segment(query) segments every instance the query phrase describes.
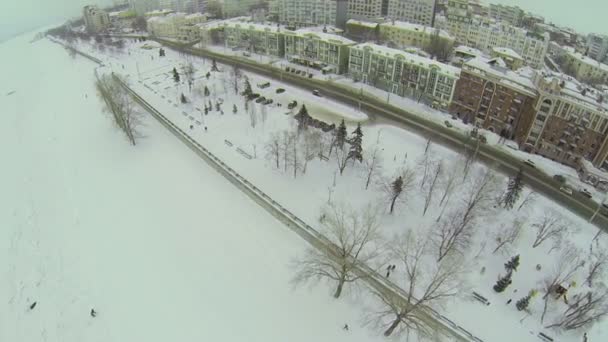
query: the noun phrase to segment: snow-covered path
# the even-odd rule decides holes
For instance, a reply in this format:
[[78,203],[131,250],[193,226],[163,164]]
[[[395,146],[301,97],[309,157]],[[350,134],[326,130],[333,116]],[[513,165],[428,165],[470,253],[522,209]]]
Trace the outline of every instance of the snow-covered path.
[[[308,290],[292,290],[288,260],[304,247],[303,241],[249,200],[149,117],[145,119],[144,137],[138,147],[131,147],[103,113],[93,88],[93,64],[81,58],[72,59],[58,46],[45,40],[29,45],[29,34],[0,45],[1,64],[0,99],[0,153],[2,160],[0,183],[0,294],[3,301],[0,311],[0,341],[347,341],[367,341],[380,340],[376,333],[360,326],[361,308],[347,301],[331,301],[329,288],[323,286]],[[99,313],[95,319],[88,315],[92,307]],[[341,330],[343,323],[350,323],[351,332]]]

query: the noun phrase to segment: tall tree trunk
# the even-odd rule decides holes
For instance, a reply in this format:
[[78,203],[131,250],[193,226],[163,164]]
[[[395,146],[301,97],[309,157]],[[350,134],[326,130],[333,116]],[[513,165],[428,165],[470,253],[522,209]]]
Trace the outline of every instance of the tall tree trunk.
[[396,203],[397,198],[395,195],[392,199],[390,209],[390,214],[392,214],[394,209],[395,201]]
[[338,285],[334,294],[334,298],[339,298],[343,289],[343,288],[345,281],[344,279],[340,279]]
[[400,315],[397,315],[397,316],[393,322],[391,324],[388,329],[384,332],[384,336],[387,337],[391,335],[401,322],[401,318]]

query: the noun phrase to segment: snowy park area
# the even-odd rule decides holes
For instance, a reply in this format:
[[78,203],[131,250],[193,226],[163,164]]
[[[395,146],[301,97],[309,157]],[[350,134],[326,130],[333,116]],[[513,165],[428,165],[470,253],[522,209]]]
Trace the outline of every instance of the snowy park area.
[[[586,331],[591,341],[605,340],[608,334],[605,322],[577,329],[571,314],[591,297],[605,299],[592,313],[607,309],[605,263],[607,242],[596,227],[512,179],[477,162],[475,155],[463,155],[399,127],[366,122],[366,114],[306,91],[211,61],[178,54],[166,48],[160,58],[159,47],[149,42],[128,42],[123,49],[93,47],[93,44],[81,42],[74,46],[98,58],[106,65],[98,70],[102,74],[119,73],[140,96],[227,164],[304,220],[330,235],[332,223],[339,217],[368,222],[374,237],[361,250],[370,266],[484,341],[539,341],[540,331],[558,341],[580,341]],[[248,202],[147,116],[143,116],[138,147],[132,149],[112,130],[109,116],[101,114],[100,101],[93,97],[94,65],[77,57],[71,60],[59,46],[46,41],[37,44],[50,51],[55,64],[66,65],[53,73],[72,75],[78,84],[70,85],[79,95],[70,102],[66,89],[56,89],[49,97],[64,97],[59,103],[72,109],[24,123],[15,118],[16,123],[41,129],[31,139],[49,139],[45,149],[54,145],[48,134],[55,134],[55,138],[67,139],[58,133],[63,127],[60,120],[69,123],[70,131],[87,142],[63,141],[84,156],[78,159],[79,165],[89,170],[76,172],[82,178],[82,187],[74,186],[65,193],[80,204],[86,196],[106,192],[106,202],[102,204],[130,218],[119,225],[95,222],[94,233],[104,235],[86,242],[115,244],[116,234],[122,239],[102,265],[119,262],[135,244],[142,254],[132,264],[120,265],[125,271],[141,262],[156,266],[144,251],[155,250],[154,259],[168,268],[153,275],[162,276],[163,283],[154,285],[161,291],[165,287],[188,286],[179,296],[185,303],[160,303],[162,307],[188,306],[187,323],[205,320],[208,299],[199,293],[193,297],[202,307],[186,301],[195,287],[212,289],[245,271],[247,292],[258,283],[267,295],[283,294],[287,298],[272,305],[293,305],[292,312],[314,316],[281,318],[289,323],[274,323],[302,340],[355,340],[353,328],[346,335],[342,325],[348,321],[363,341],[380,337],[399,312],[384,307],[391,299],[372,295],[346,283],[346,298],[356,298],[359,303],[331,300],[335,281],[323,281],[320,287],[292,288],[289,280],[303,273],[298,268],[310,253],[305,244]],[[288,335],[265,335],[258,322],[249,322],[244,336],[280,340]],[[82,220],[75,204],[68,205],[73,212],[58,218],[73,222],[62,229],[71,229]],[[96,137],[91,132],[73,132],[75,121],[90,129],[106,129]],[[84,296],[88,306],[93,296],[90,291],[73,300],[66,311],[82,304]],[[81,267],[86,262],[100,262],[96,252],[70,267]],[[18,141],[26,134],[13,128],[3,135]],[[139,187],[129,183],[127,188],[111,179],[120,175],[121,181],[131,176]],[[242,290],[235,281],[228,282],[233,288],[216,289],[231,295]],[[10,186],[37,189],[43,185],[31,185],[31,178]],[[312,124],[315,118],[335,128],[325,132]],[[426,284],[445,279],[430,297]],[[174,273],[187,271],[187,284],[177,283]],[[120,186],[120,201],[113,202],[111,186]],[[277,319],[271,313],[248,313],[259,319]],[[19,289],[19,304],[34,300]],[[123,321],[138,315],[122,307]],[[229,330],[224,321],[211,324],[214,328]],[[24,217],[39,219],[26,205]],[[36,272],[29,272],[27,284],[36,283]],[[52,164],[65,177],[66,164]],[[70,239],[70,249],[87,251]],[[256,296],[260,307],[272,298]],[[105,181],[90,182],[90,171]],[[188,259],[182,270],[169,267]],[[260,264],[264,278],[250,263]],[[271,104],[256,101],[260,97],[273,100]],[[199,330],[189,330],[194,336],[205,336]],[[176,250],[164,247],[167,238]],[[81,240],[92,238],[79,230]],[[176,228],[189,234],[175,236]],[[226,253],[225,244],[238,252]],[[258,98],[248,100],[251,93],[259,94]],[[119,305],[130,305],[125,297]],[[300,333],[306,321],[307,333]],[[235,340],[221,335],[220,340]],[[287,108],[295,100],[298,106]],[[123,233],[137,227],[135,233]],[[143,293],[136,293],[144,303]]]

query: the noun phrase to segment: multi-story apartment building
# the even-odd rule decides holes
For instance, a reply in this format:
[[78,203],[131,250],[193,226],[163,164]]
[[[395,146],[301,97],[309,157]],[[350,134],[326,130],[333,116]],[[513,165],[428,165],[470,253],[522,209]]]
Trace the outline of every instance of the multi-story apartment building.
[[428,26],[434,26],[435,0],[389,0],[387,16],[392,19]]
[[468,0],[449,0],[447,6],[445,20],[440,21],[441,25],[438,25],[438,27],[445,29],[452,34],[459,43],[466,44],[468,36],[469,28],[472,22],[472,14],[470,9]]
[[355,19],[349,19],[346,24],[345,35],[350,38],[361,42],[374,41],[378,39],[379,23],[375,22],[359,20]]
[[523,71],[519,73],[510,70],[501,58],[494,58],[476,57],[463,64],[453,100],[449,110],[467,122],[474,122],[477,126],[485,128],[506,138],[512,139],[521,144],[525,142],[534,114],[534,107],[537,96],[534,84]]
[[279,0],[279,22],[289,27],[298,28],[312,26],[327,25],[336,26],[338,14],[338,2],[335,0]]
[[606,161],[608,153],[608,104],[605,100],[606,94],[593,89],[564,74],[538,73],[534,76],[534,82],[540,94],[534,108],[533,123],[528,133],[524,150],[534,152],[556,161],[578,168],[583,160],[588,160],[597,168],[608,168]]
[[249,14],[252,7],[260,4],[262,0],[224,0],[222,7],[222,12],[225,18],[240,16]]
[[524,11],[517,6],[511,6],[499,4],[490,4],[489,7],[488,15],[492,18],[498,21],[503,21],[508,23],[514,26],[521,26],[524,15]]
[[182,27],[195,25],[206,21],[207,16],[200,13],[189,14],[181,13],[172,13],[165,16],[155,16],[147,20],[147,28],[150,35],[158,37],[172,38],[183,39],[184,32]]
[[276,25],[267,25],[235,21],[227,21],[223,26],[224,34],[224,38],[227,46],[231,48],[238,48],[265,55],[280,57],[284,57],[284,36]]
[[597,61],[578,52],[575,52],[574,49],[568,47],[564,47],[565,55],[564,53],[565,60],[565,64],[569,66],[574,73],[574,76],[579,80],[584,82],[608,84],[608,65]]
[[304,29],[293,31],[283,30],[285,45],[285,55],[290,61],[321,69],[328,72],[334,72],[340,74],[345,73],[348,67],[349,53],[349,47],[353,46],[355,42],[341,36]]
[[512,49],[522,57],[527,65],[537,68],[541,68],[544,64],[544,58],[547,52],[550,40],[549,34],[545,33],[541,35],[504,23],[485,22],[477,21],[469,25],[466,45],[472,46],[488,53],[495,47],[503,47]]
[[140,15],[141,15],[147,12],[166,9],[171,10],[176,12],[195,13],[199,12],[204,13],[206,9],[207,0],[129,0],[130,8]]
[[[348,0],[348,8],[347,12],[348,18],[355,19],[373,20],[377,20],[387,15],[388,5],[389,0]],[[383,9],[383,4],[385,5]]]
[[588,35],[587,40],[587,47],[588,51],[587,55],[591,58],[603,63],[608,63],[608,35],[600,35],[592,33]]
[[370,43],[364,43],[350,47],[349,70],[350,76],[354,79],[401,96],[408,97],[430,104],[435,107],[447,108],[451,102],[460,73],[460,69],[443,63],[399,50]]
[[453,37],[448,33],[446,31],[422,25],[393,20],[393,21],[379,24],[379,35],[380,41],[388,42],[389,44],[399,48],[404,48],[408,46],[413,46],[422,48],[426,48],[431,42],[432,37],[434,36],[448,44],[453,45],[455,41]]
[[102,31],[106,29],[110,26],[111,22],[108,13],[101,9],[96,6],[88,5],[83,8],[83,17],[86,28],[88,32],[96,33]]

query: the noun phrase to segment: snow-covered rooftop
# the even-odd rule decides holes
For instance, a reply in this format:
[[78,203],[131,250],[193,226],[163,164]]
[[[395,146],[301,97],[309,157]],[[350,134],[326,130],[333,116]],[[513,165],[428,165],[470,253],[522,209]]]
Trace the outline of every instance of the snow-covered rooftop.
[[276,25],[264,24],[255,23],[251,22],[235,21],[227,21],[223,23],[225,27],[237,28],[248,29],[252,29],[258,31],[266,31],[279,32],[280,28]]
[[373,22],[365,21],[354,19],[349,19],[347,22],[347,24],[363,26],[370,28],[374,28],[378,27],[379,23]]
[[[590,110],[599,111],[608,116],[608,98],[607,94],[595,89],[590,86],[580,82],[572,77],[564,74],[552,72],[542,74],[545,82],[549,83],[555,79],[561,84],[561,95],[567,99],[580,105],[586,106]],[[600,95],[605,99],[602,103],[598,102]]]
[[484,57],[478,56],[466,62],[465,63],[463,68],[471,70],[471,69],[479,71],[487,75],[493,76],[497,78],[499,83],[531,96],[535,96],[535,85],[529,77],[529,73],[526,69],[515,71],[509,69],[501,58],[493,58],[489,59]]
[[439,36],[446,39],[454,39],[448,32],[431,27],[402,21],[392,21],[388,22],[379,24],[380,28],[387,27],[395,28],[403,30],[421,32],[432,34],[438,31]]
[[474,56],[482,56],[484,55],[483,52],[477,49],[465,45],[461,45],[457,47],[456,47],[454,51],[455,53],[460,52],[458,53],[466,54]]
[[570,48],[571,49],[566,49],[567,53],[572,57],[584,63],[600,69],[603,71],[608,72],[608,65],[599,62],[589,57],[585,56],[578,52],[575,52],[574,49]]
[[492,49],[494,50],[493,51],[502,55],[504,55],[515,59],[522,60],[524,59],[516,52],[513,49],[504,47],[496,47]]
[[428,66],[435,66],[439,68],[445,74],[450,75],[454,77],[459,77],[461,69],[447,64],[442,63],[432,59],[427,58],[400,50],[376,44],[370,43],[363,43],[355,46],[352,48],[361,49],[370,49],[376,53],[381,54],[395,58],[399,56],[404,59],[409,61],[413,64]]
[[356,44],[356,42],[342,36],[337,35],[323,32],[319,32],[313,29],[307,28],[303,28],[293,31],[284,31],[285,34],[291,34],[301,36],[313,35],[324,41],[337,41],[343,44]]

